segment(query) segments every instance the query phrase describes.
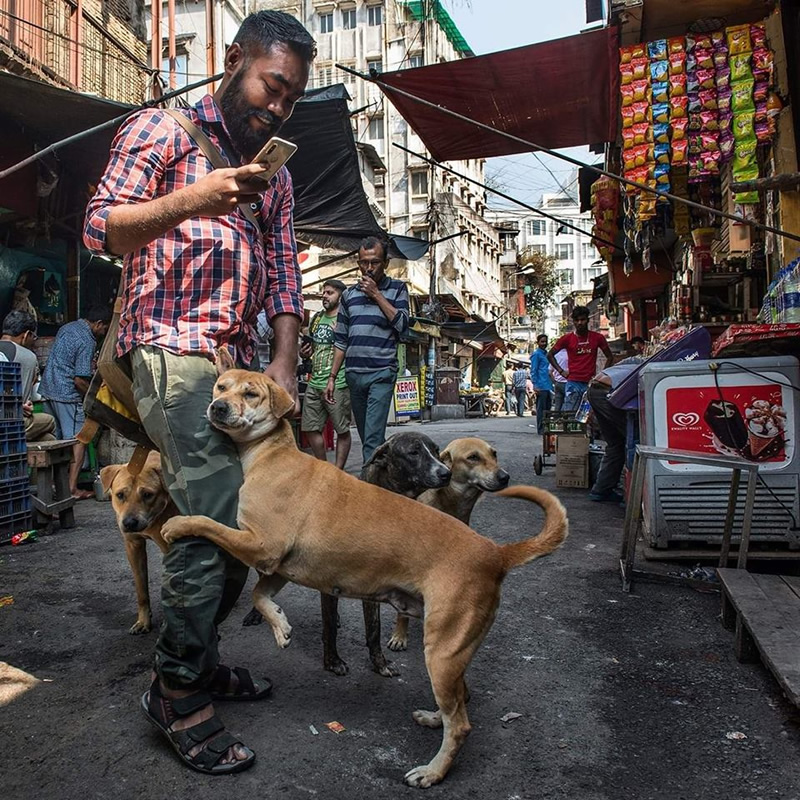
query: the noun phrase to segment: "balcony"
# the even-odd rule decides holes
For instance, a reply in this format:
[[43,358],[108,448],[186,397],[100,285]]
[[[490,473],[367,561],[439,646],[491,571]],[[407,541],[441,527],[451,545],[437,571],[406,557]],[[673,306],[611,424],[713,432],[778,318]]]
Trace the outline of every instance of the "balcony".
[[137,37],[129,26],[108,9],[110,4],[92,0],[0,0],[0,66],[11,72],[74,90],[122,102],[139,103],[144,99],[149,72],[147,45]]

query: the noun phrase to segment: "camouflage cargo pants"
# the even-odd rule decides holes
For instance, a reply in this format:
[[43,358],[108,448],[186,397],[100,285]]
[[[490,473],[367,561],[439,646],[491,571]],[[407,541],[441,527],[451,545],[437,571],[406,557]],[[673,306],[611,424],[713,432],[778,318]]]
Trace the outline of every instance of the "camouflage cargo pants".
[[[242,472],[236,447],[228,437],[212,428],[205,416],[217,375],[214,364],[203,356],[177,356],[158,348],[143,346],[135,349],[131,356],[134,395],[143,426],[160,451],[165,482],[173,500],[183,515],[205,515],[233,528],[237,527],[238,493],[242,483]],[[207,540],[200,538],[183,538],[171,546],[163,561],[162,596],[163,621],[156,647],[155,668],[166,685],[172,688],[191,688],[208,684],[218,664],[217,625],[226,618],[239,596],[247,578],[247,567]]]

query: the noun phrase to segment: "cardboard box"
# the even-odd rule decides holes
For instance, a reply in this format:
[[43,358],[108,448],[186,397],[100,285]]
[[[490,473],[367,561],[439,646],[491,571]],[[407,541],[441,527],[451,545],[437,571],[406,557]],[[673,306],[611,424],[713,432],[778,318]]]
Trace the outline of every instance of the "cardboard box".
[[588,488],[589,480],[589,440],[583,435],[560,435],[557,440],[556,485],[562,488]]

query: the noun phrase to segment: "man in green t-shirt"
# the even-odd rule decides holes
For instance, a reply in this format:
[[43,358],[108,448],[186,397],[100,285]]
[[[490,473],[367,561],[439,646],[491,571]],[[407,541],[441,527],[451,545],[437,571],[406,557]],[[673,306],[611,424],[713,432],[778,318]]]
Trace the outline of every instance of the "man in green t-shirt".
[[350,393],[345,378],[345,369],[340,369],[336,379],[333,404],[326,403],[324,397],[326,386],[332,369],[334,353],[334,334],[341,296],[346,287],[342,281],[331,279],[323,284],[322,299],[323,310],[312,317],[309,327],[309,333],[300,349],[301,357],[312,359],[312,369],[303,404],[301,429],[306,435],[315,457],[321,460],[328,460],[322,431],[329,417],[337,434],[335,465],[343,470],[351,447],[350,421],[351,415]]

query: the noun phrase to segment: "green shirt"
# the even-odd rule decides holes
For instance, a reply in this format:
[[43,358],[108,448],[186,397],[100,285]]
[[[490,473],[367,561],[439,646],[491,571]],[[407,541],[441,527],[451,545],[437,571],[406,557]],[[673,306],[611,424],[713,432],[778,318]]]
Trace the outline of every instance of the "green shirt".
[[[330,316],[324,312],[318,312],[312,319],[308,329],[313,341],[312,366],[312,374],[308,385],[319,390],[325,390],[332,369],[335,350],[334,343],[334,331],[337,319],[336,315]],[[346,384],[344,364],[342,365],[336,379],[336,388],[344,388]]]

